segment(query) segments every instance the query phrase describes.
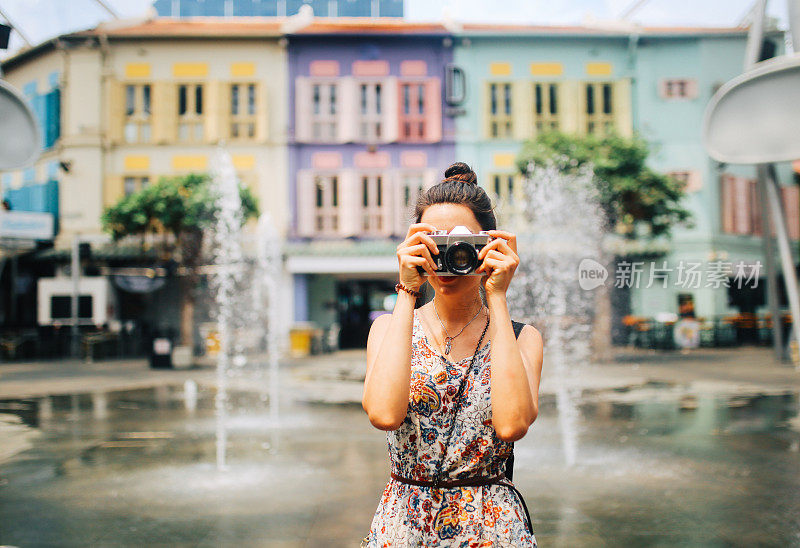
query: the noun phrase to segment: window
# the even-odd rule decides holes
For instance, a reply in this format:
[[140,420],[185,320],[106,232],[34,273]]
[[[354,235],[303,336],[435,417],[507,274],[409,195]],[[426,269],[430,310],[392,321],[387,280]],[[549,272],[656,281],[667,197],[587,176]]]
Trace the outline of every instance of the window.
[[230,139],[246,140],[255,138],[256,114],[256,84],[252,83],[246,84],[232,84],[230,88],[230,97],[231,101],[230,106]]
[[335,83],[316,83],[312,85],[312,125],[311,129],[312,139],[316,141],[328,142],[335,141],[337,136],[337,125],[336,121],[337,109],[337,87]]
[[400,186],[399,210],[397,213],[397,226],[395,230],[396,234],[403,236],[406,232],[409,223],[413,221],[413,216],[416,205],[419,199],[425,190],[425,181],[423,173],[416,173],[410,172],[402,175]]
[[586,83],[585,96],[586,101],[585,108],[586,121],[585,132],[589,134],[602,133],[610,133],[614,128],[613,87],[612,83]]
[[489,138],[511,138],[513,130],[512,115],[512,83],[489,83]]
[[359,86],[359,137],[366,142],[380,140],[382,136],[382,124],[381,120],[382,110],[382,83],[361,83]]
[[697,82],[693,79],[664,79],[659,82],[659,94],[661,98],[666,100],[683,99],[693,99],[697,97]]
[[491,190],[494,194],[495,199],[499,201],[508,201],[513,197],[514,191],[515,176],[512,174],[496,174],[492,176],[491,184]]
[[127,176],[123,178],[124,188],[124,195],[127,196],[139,191],[145,188],[149,183],[149,177],[145,176]]
[[560,106],[558,98],[558,84],[552,83],[534,83],[534,124],[537,132],[555,130],[559,130],[559,110]]
[[425,83],[402,83],[401,88],[400,136],[403,141],[419,141],[424,139],[426,135],[425,116]]
[[203,104],[203,84],[182,84],[178,86],[178,140],[184,142],[200,142],[204,139]]
[[148,84],[130,84],[125,86],[125,112],[124,135],[126,143],[146,143],[150,142],[151,138],[152,116],[151,118],[151,86]]
[[337,175],[331,175],[327,176],[314,176],[314,190],[315,194],[314,205],[314,230],[318,233],[334,233],[338,231],[339,227],[339,181]]
[[362,209],[362,230],[367,234],[381,233],[385,229],[383,215],[383,177],[380,175],[365,175],[361,177]]

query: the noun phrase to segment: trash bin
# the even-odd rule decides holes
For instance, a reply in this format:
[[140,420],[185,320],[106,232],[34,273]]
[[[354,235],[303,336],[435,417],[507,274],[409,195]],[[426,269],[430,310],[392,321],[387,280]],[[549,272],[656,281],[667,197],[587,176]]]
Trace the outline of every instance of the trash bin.
[[170,369],[173,367],[172,362],[172,355],[173,345],[172,338],[168,330],[159,330],[154,333],[151,346],[149,358],[150,362],[150,367],[156,369]]
[[310,355],[312,350],[312,340],[317,330],[316,326],[312,323],[298,323],[291,328],[289,333],[290,341],[290,353],[292,357],[304,357]]

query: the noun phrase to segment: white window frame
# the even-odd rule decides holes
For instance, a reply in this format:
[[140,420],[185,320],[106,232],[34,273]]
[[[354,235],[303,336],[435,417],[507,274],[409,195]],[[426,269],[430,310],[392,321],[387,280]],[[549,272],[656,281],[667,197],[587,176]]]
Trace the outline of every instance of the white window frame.
[[[559,130],[561,124],[560,115],[563,105],[561,105],[560,86],[559,82],[552,82],[542,81],[540,82],[534,82],[532,86],[532,108],[534,124],[537,133],[545,131]],[[555,99],[555,112],[553,112],[553,99]],[[541,94],[541,100],[536,96]]]
[[152,135],[153,86],[149,83],[126,83],[124,89],[125,98],[124,111],[124,139],[126,143],[151,143]]
[[[341,109],[341,92],[337,79],[324,79],[309,81],[311,99],[311,103],[308,107],[311,114],[309,118],[311,141],[316,142],[336,142],[338,138],[338,113]],[[317,111],[317,102],[315,98],[319,92],[319,111]]]
[[312,175],[313,184],[312,189],[313,195],[313,232],[319,235],[332,236],[338,233],[341,227],[342,181],[341,174],[334,172],[317,172]]
[[[423,142],[427,139],[428,131],[428,113],[429,105],[426,104],[427,84],[426,80],[401,80],[399,87],[400,98],[399,111],[399,140],[405,142]],[[408,112],[405,111],[408,106]]]
[[[177,141],[183,143],[200,143],[204,141],[205,137],[205,125],[204,120],[208,105],[206,89],[203,82],[181,82],[176,85],[177,127]],[[186,95],[186,108],[183,114],[180,111],[181,106],[180,101],[181,90],[184,86],[187,90]],[[199,114],[197,111],[197,88],[200,88],[201,102]]]
[[256,130],[258,99],[258,84],[255,82],[232,82],[229,87],[230,95],[230,102],[229,106],[230,114],[230,119],[229,136],[231,140],[242,141],[253,141],[256,137]]
[[[584,104],[580,106],[585,115],[585,126],[582,131],[587,134],[597,134],[599,135],[611,133],[616,127],[616,114],[614,106],[614,96],[616,92],[614,82],[610,81],[588,81],[583,82],[584,90]],[[606,112],[605,90],[609,89],[609,101],[608,99],[609,112]],[[592,101],[592,113],[589,112],[589,102]],[[592,88],[592,98],[589,97],[589,89]]]
[[387,191],[389,178],[385,172],[360,172],[358,176],[358,184],[360,213],[361,219],[360,228],[363,234],[371,236],[377,236],[385,234],[389,228],[389,221],[386,217],[385,212],[386,201],[389,195]]
[[381,80],[371,80],[359,79],[356,86],[357,94],[356,98],[357,102],[358,124],[357,128],[358,140],[362,142],[380,142],[384,137],[383,119],[387,108],[386,101],[386,83]]
[[514,107],[514,87],[513,82],[505,81],[495,81],[487,83],[489,127],[489,133],[488,137],[491,139],[512,139],[514,136],[514,123],[513,119]]

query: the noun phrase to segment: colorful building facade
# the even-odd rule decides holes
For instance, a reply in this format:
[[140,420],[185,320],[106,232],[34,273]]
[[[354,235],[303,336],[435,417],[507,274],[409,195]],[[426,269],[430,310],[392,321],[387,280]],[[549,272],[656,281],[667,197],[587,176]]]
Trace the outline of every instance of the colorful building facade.
[[[618,261],[642,257],[637,285],[618,289],[625,295],[618,313],[648,316],[678,310],[689,300],[698,315],[711,316],[764,307],[763,294],[737,294],[724,287],[681,287],[676,269],[681,262],[743,261],[749,265],[764,259],[759,236],[763,230],[751,166],[720,166],[706,155],[701,140],[702,117],[708,100],[720,85],[740,73],[746,39],[745,29],[645,29],[607,30],[590,28],[420,24],[394,19],[162,19],[103,27],[58,38],[3,62],[6,79],[26,93],[43,126],[43,154],[34,166],[0,175],[5,198],[26,207],[49,207],[59,214],[58,248],[68,247],[74,234],[99,234],[102,209],[162,176],[206,171],[219,143],[228,148],[241,179],[249,185],[286,239],[286,320],[340,328],[343,346],[363,346],[371,318],[390,306],[397,270],[396,245],[405,235],[419,191],[437,183],[453,161],[467,161],[502,208],[510,205],[523,189],[514,161],[524,141],[551,129],[577,134],[614,132],[643,136],[654,148],[648,164],[687,182],[686,206],[693,213],[694,226],[675,227],[672,239],[614,249]],[[784,203],[793,239],[800,237],[799,197],[790,166],[780,166]],[[653,283],[650,275],[672,268]],[[769,35],[780,50],[780,35]]]
[[455,158],[454,120],[444,117],[443,78],[447,66],[452,62],[452,42],[444,28],[434,25],[321,24],[312,25],[289,37],[289,141],[290,203],[295,214],[292,225],[293,243],[287,265],[294,278],[295,320],[314,322],[322,326],[341,325],[343,345],[363,345],[373,311],[383,309],[382,300],[393,292],[396,264],[392,240],[405,236],[410,220],[411,210],[421,190],[435,184]]

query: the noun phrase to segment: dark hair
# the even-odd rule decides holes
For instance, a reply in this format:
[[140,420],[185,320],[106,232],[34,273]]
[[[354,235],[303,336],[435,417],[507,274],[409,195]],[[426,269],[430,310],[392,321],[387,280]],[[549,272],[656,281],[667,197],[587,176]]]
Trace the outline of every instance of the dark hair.
[[484,230],[495,230],[497,225],[491,200],[483,188],[478,185],[476,173],[465,163],[456,161],[445,172],[445,179],[429,189],[420,196],[415,209],[416,222],[419,223],[424,212],[430,205],[446,203],[464,205],[472,211],[483,231]]

